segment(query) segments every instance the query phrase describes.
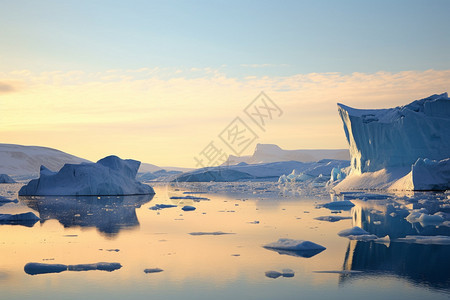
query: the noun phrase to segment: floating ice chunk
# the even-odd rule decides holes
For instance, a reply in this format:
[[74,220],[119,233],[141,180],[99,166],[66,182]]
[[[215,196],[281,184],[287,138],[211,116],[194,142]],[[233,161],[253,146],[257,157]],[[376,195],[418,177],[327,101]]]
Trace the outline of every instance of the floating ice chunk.
[[272,271],[267,271],[265,272],[265,276],[269,278],[275,279],[281,276],[284,277],[289,277],[287,278],[293,277],[295,276],[295,272],[293,270],[289,269],[284,269],[280,272],[271,270]]
[[110,272],[121,268],[122,267],[120,263],[116,263],[98,262],[100,263],[88,264],[71,265],[57,264],[30,263],[25,264],[24,270],[27,274],[32,275],[52,273],[59,273],[65,271],[82,271],[97,270],[108,271]]
[[319,216],[321,217],[317,217],[314,219],[321,221],[335,222],[346,219],[352,219],[352,217],[335,216]]
[[339,232],[338,233],[339,236],[344,237],[360,235],[369,235],[369,233],[361,228],[356,226],[355,227],[348,229],[343,230]]
[[188,234],[196,236],[203,235],[220,235],[233,234],[235,233],[230,233],[219,231],[215,231],[217,232],[192,232]]
[[88,264],[68,265],[67,271],[82,271],[99,270],[106,271],[110,272],[121,268],[122,267],[120,263],[114,263],[100,262],[98,263]]
[[16,183],[16,181],[6,174],[0,174],[0,184],[3,183]]
[[193,206],[185,205],[187,206],[183,206],[182,209],[184,211],[194,211],[196,208]]
[[437,213],[433,215],[428,214],[428,211],[424,208],[420,208],[422,209],[417,209],[412,211],[405,219],[410,223],[420,223],[425,226],[428,225],[438,225],[444,222],[445,220],[443,216],[439,213]]
[[281,273],[277,271],[266,271],[265,274],[266,277],[270,278],[275,279],[283,275],[281,274],[283,273]]
[[170,197],[170,199],[177,200],[192,200],[196,201],[205,200],[211,200],[208,198],[204,197],[200,197],[188,195],[186,196],[174,196]]
[[318,244],[309,241],[289,239],[285,238],[281,238],[276,242],[271,243],[264,246],[263,247],[267,249],[275,251],[282,255],[288,255],[308,258],[313,256],[325,250],[326,248]]
[[289,269],[283,269],[282,272],[282,276],[285,277],[293,277],[295,276],[295,272],[293,270]]
[[343,201],[335,201],[324,204],[321,206],[330,209],[343,209],[341,210],[349,209],[355,205],[350,201],[345,200]]
[[156,204],[153,206],[148,208],[151,210],[159,210],[167,208],[170,208],[177,207],[177,205],[165,204]]
[[135,179],[140,162],[133,160],[123,160],[115,156],[109,156],[100,160],[96,163],[66,164],[56,173],[48,171],[48,169],[41,169],[40,178],[32,180],[18,191],[20,196],[33,196],[37,195],[46,196],[71,196],[104,195],[133,195],[154,194],[153,188],[148,185],[142,184]]
[[430,236],[410,235],[412,236],[407,236],[404,238],[399,238],[394,241],[400,242],[404,242],[422,244],[431,244],[446,245],[450,245],[450,236],[440,236],[442,235],[434,236]]
[[35,214],[31,212],[26,212],[28,213],[12,214],[0,214],[0,224],[22,225],[27,226],[31,226],[35,224],[36,222],[40,220],[40,218],[35,215]]
[[27,274],[32,275],[42,274],[51,273],[59,273],[67,270],[68,266],[67,265],[59,264],[54,264],[34,263],[27,263],[24,268],[24,270]]
[[143,271],[146,273],[158,273],[163,271],[163,269],[157,268],[148,268]]

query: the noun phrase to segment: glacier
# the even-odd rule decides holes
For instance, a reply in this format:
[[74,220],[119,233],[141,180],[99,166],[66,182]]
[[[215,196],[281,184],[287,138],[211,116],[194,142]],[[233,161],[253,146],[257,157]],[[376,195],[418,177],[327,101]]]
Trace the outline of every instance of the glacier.
[[[337,191],[356,189],[422,190],[446,190],[450,188],[450,99],[447,93],[443,93],[418,100],[404,106],[386,109],[356,109],[338,103],[338,111],[343,122],[345,135],[348,142],[351,158],[351,168],[348,176],[334,187]],[[336,174],[340,170],[334,170]]]
[[53,172],[41,166],[40,177],[32,180],[26,185],[19,190],[19,196],[107,196],[130,195],[139,195],[154,194],[154,190],[151,186],[138,182],[135,178],[140,165],[139,161],[129,159],[123,160],[116,156],[109,156],[100,160],[96,163],[66,164],[57,172]]

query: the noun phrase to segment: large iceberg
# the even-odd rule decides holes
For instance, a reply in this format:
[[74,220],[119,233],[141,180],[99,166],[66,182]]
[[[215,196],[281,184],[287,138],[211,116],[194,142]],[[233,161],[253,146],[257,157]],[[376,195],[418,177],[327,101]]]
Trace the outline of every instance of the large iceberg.
[[59,172],[53,172],[44,167],[41,167],[40,178],[32,180],[20,189],[19,196],[90,196],[95,195],[99,196],[126,195],[137,195],[154,194],[154,190],[151,186],[138,182],[135,178],[140,165],[139,161],[129,159],[123,160],[116,156],[108,156],[95,163],[69,164],[64,165]]
[[450,189],[450,97],[446,93],[439,95],[434,95],[424,99],[415,101],[405,106],[387,109],[373,109],[367,110],[351,108],[342,104],[338,104],[338,110],[344,124],[344,130],[349,146],[351,157],[351,168],[350,175],[336,186],[336,190],[357,189],[385,189],[408,190],[443,190]]

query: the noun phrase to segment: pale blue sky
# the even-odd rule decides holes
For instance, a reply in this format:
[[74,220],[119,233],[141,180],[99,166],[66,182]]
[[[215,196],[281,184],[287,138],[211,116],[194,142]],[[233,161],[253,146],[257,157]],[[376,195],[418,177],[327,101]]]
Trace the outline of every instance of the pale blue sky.
[[[113,69],[135,69],[143,67],[198,68],[210,67],[236,77],[250,75],[287,76],[300,73],[323,72],[365,72],[440,69],[450,69],[450,1],[361,1],[104,1],[42,0],[38,1],[0,0],[0,70],[5,71],[24,69],[35,71],[73,70],[98,71]],[[257,68],[248,65],[266,65]]]
[[[195,166],[194,157],[204,149],[263,90],[284,112],[282,118],[272,121],[265,132],[260,131],[257,143],[275,143],[286,149],[310,149],[343,148],[348,147],[337,111],[336,101],[358,108],[377,108],[397,106],[438,93],[450,91],[450,0],[403,1],[177,1],[51,0],[0,0],[0,142],[53,147],[94,161],[111,154],[161,165]],[[255,145],[251,145],[245,154],[251,154]]]

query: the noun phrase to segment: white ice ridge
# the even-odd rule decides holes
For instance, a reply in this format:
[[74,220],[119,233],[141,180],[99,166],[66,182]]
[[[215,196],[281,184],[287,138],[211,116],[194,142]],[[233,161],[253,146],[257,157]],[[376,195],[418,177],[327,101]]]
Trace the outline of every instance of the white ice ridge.
[[444,190],[450,188],[450,129],[450,97],[445,93],[440,95],[434,95],[424,99],[415,101],[405,106],[387,109],[371,109],[367,110],[351,108],[342,104],[338,104],[338,109],[344,125],[344,130],[349,146],[351,157],[351,171],[349,176],[336,186],[336,190],[357,189],[385,189],[408,190]]
[[32,196],[36,195],[45,196],[62,196],[109,195],[131,195],[154,194],[153,188],[148,185],[138,182],[135,178],[140,165],[139,161],[129,159],[123,160],[116,156],[109,156],[100,160],[96,163],[65,164],[58,173],[52,172],[45,168],[41,168],[40,178],[32,180],[20,189],[19,195],[24,196]]

